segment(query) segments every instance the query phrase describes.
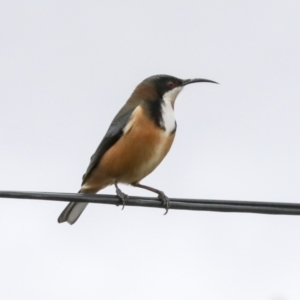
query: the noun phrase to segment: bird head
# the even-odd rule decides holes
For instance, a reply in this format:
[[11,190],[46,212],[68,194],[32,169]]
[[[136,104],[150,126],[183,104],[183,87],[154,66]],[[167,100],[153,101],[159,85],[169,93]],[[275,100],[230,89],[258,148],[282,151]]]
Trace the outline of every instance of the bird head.
[[203,82],[213,83],[217,84],[217,82],[211,80],[198,78],[184,80],[173,76],[167,75],[157,75],[146,78],[140,85],[152,89],[153,92],[158,95],[160,99],[163,99],[169,101],[173,104],[176,98],[182,89],[187,85],[192,83]]

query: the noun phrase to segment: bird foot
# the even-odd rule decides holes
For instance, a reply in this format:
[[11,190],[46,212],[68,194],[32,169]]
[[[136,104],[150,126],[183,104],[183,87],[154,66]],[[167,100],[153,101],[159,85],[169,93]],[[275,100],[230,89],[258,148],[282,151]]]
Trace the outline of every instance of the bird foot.
[[165,215],[167,214],[170,206],[170,201],[168,197],[163,193],[165,192],[159,192],[158,197],[162,202],[162,206],[165,207],[166,210],[164,214]]
[[119,198],[121,201],[123,206],[122,207],[122,211],[124,208],[126,203],[127,203],[129,196],[121,191],[119,188],[116,188],[116,193]]

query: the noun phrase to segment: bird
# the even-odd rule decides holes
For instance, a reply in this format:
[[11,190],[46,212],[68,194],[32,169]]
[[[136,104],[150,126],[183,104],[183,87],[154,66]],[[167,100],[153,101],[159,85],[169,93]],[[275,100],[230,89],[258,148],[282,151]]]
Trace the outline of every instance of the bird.
[[[135,89],[125,104],[113,119],[104,137],[95,152],[91,157],[87,170],[83,176],[82,183],[79,193],[88,194],[94,194],[108,186],[115,185],[117,195],[123,203],[123,209],[128,199],[128,195],[122,192],[118,185],[119,183],[126,184],[156,193],[167,213],[170,205],[169,199],[164,192],[155,188],[141,184],[140,181],[152,172],[161,162],[169,151],[174,139],[177,127],[174,112],[174,107],[175,101],[178,95],[186,85],[199,82],[218,83],[212,80],[197,78],[184,80],[170,75],[154,75],[143,80]],[[84,202],[70,202],[63,211],[58,219],[58,223],[67,222],[72,225],[76,222],[86,207],[88,203]]]

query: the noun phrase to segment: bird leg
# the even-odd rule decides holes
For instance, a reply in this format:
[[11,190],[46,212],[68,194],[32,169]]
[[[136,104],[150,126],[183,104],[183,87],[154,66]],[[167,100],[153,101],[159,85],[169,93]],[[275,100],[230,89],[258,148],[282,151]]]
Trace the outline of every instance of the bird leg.
[[158,196],[158,197],[162,202],[163,207],[165,207],[166,211],[164,215],[166,215],[168,212],[170,205],[170,201],[168,197],[164,194],[164,192],[148,186],[142,185],[138,183],[133,183],[132,186],[142,188],[153,192],[159,195]]
[[122,202],[123,205],[122,210],[124,209],[125,205],[128,200],[128,198],[129,198],[127,194],[123,193],[119,187],[118,186],[116,181],[114,184],[116,188],[116,193],[119,198]]

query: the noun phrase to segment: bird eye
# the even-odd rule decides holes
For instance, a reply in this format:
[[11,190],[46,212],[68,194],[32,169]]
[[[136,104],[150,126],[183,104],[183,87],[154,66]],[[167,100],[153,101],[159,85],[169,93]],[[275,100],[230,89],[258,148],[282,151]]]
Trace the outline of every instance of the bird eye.
[[170,88],[172,88],[176,85],[171,81],[167,83],[167,86]]

